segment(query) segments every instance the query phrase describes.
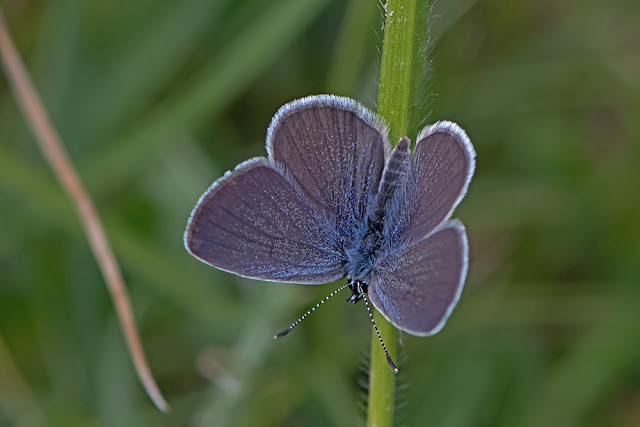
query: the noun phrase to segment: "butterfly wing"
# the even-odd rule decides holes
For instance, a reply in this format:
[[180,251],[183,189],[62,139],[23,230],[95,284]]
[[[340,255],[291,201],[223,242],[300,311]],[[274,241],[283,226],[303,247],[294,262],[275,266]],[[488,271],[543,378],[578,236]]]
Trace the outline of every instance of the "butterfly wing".
[[475,151],[465,132],[455,123],[443,121],[427,127],[421,131],[411,160],[410,170],[406,186],[402,191],[396,192],[396,202],[389,205],[387,214],[392,220],[401,213],[395,224],[384,225],[389,229],[386,244],[380,258],[374,267],[369,290],[372,303],[389,321],[399,328],[415,335],[425,336],[432,335],[440,331],[460,297],[468,269],[468,244],[464,226],[458,221],[449,219],[453,211],[465,195],[475,169]]
[[393,325],[413,335],[424,336],[432,335],[440,331],[460,298],[468,268],[468,246],[466,233],[463,225],[458,220],[452,220],[431,235],[387,257],[374,270],[368,291],[371,302]]
[[412,158],[410,172],[405,197],[408,205],[405,211],[408,219],[406,227],[406,237],[410,239],[419,239],[429,234],[450,218],[453,211],[465,195],[475,169],[475,151],[465,132],[454,122],[441,121],[424,129],[420,132]]
[[213,184],[201,198],[192,212],[184,238],[186,248],[192,254],[204,262],[220,269],[246,277],[271,281],[317,284],[329,283],[344,277],[344,261],[340,253],[340,242],[338,236],[287,174],[280,165],[268,159],[256,158],[243,163]]
[[347,243],[353,239],[355,228],[364,223],[366,212],[375,197],[384,165],[385,155],[389,149],[386,127],[379,117],[352,99],[325,95],[320,95],[297,100],[283,106],[275,116],[268,130],[267,147],[270,158],[284,165],[307,197]]

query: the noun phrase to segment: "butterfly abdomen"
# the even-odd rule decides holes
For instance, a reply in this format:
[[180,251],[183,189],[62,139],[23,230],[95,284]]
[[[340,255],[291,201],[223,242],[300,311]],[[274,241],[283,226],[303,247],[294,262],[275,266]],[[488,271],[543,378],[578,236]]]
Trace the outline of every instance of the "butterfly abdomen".
[[403,137],[392,152],[390,157],[384,169],[373,213],[370,216],[370,224],[373,229],[377,231],[382,231],[385,213],[388,212],[387,205],[392,201],[397,190],[405,186],[408,177],[410,153],[410,142],[408,138]]

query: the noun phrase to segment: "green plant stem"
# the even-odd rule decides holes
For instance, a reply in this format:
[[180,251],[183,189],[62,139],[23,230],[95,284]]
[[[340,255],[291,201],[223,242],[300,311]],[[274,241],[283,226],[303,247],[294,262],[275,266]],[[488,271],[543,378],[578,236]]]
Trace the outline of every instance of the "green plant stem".
[[[395,385],[396,381],[395,374],[389,366],[375,331],[373,331],[370,349],[371,353],[369,379],[369,388],[367,422],[367,426],[386,427],[392,426],[393,422],[395,399]],[[377,311],[374,316],[381,335],[392,359],[396,362],[398,333],[397,329],[392,325]]]
[[396,144],[403,136],[415,137],[425,116],[426,100],[426,74],[428,70],[427,57],[427,46],[428,38],[427,25],[429,9],[429,2],[425,0],[389,0],[387,6],[378,103],[378,113],[390,123],[390,139],[392,144]]
[[[426,105],[424,98],[427,67],[427,44],[428,38],[427,27],[429,4],[428,0],[389,0],[386,7],[385,28],[378,103],[378,113],[390,123],[390,141],[395,145],[401,137],[408,135],[415,138],[423,118]],[[382,350],[376,333],[372,330],[367,426],[388,427],[393,425],[395,399],[395,375],[389,366]],[[375,320],[391,357],[397,362],[397,351],[398,331],[376,311]]]

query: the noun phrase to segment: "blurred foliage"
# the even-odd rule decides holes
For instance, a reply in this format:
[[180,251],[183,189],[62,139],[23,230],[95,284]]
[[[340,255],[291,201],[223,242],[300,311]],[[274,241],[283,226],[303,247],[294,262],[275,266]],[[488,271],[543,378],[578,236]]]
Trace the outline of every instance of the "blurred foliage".
[[[377,0],[327,1],[320,0],[232,1],[16,0],[4,3],[7,20],[22,54],[100,212],[133,295],[133,303],[152,368],[174,411],[166,417],[152,406],[134,375],[107,292],[72,208],[46,166],[9,93],[5,78],[0,83],[0,425],[109,426],[167,425],[270,426],[354,425],[363,419],[370,324],[365,310],[333,300],[282,341],[271,337],[335,287],[309,287],[258,283],[216,271],[190,257],[182,247],[182,234],[191,208],[211,182],[246,158],[264,154],[264,137],[270,118],[280,105],[299,96],[328,92],[350,96],[375,109],[382,16]],[[468,195],[455,214],[467,225],[472,253],[468,287],[444,331],[431,339],[402,335],[397,420],[407,426],[640,426],[640,192],[640,3],[631,0],[569,2],[557,1],[457,0],[436,2],[431,18],[432,62],[428,122],[446,118],[460,123],[468,132],[478,152],[477,172]]]

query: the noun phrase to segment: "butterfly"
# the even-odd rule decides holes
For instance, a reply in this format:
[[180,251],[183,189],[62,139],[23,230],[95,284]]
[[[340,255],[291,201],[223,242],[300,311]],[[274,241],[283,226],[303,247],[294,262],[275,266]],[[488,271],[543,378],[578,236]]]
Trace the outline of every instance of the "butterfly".
[[[345,278],[352,294],[348,301],[354,303],[364,299],[373,322],[367,299],[394,326],[413,335],[428,336],[440,331],[460,298],[468,270],[468,241],[464,225],[450,216],[465,195],[475,170],[475,151],[465,132],[454,122],[442,121],[426,127],[419,134],[412,154],[409,139],[403,137],[392,150],[384,120],[352,99],[329,95],[317,95],[296,100],[282,106],[272,120],[267,132],[266,145],[268,156],[247,160],[213,183],[201,197],[192,212],[184,236],[185,247],[193,256],[216,268],[252,279],[303,284],[326,284]],[[287,334],[305,315],[278,336]],[[390,366],[397,371],[383,343]]]

